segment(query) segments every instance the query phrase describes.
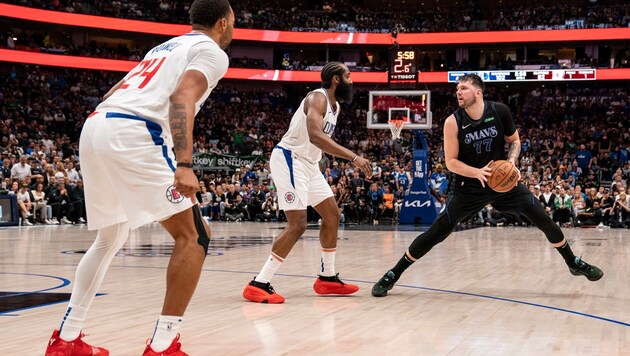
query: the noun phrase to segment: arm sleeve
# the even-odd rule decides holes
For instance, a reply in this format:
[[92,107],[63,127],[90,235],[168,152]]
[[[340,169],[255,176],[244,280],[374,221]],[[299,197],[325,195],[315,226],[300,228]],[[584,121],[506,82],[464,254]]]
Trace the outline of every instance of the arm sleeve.
[[229,64],[229,59],[226,53],[217,46],[216,44],[208,42],[200,42],[189,49],[188,55],[189,63],[185,70],[196,70],[202,73],[206,78],[209,88],[214,88],[222,77],[226,74]]
[[504,131],[505,136],[509,136],[513,135],[516,131],[516,127],[513,120],[512,114],[509,108],[504,104],[500,103],[496,103],[496,110],[505,132]]

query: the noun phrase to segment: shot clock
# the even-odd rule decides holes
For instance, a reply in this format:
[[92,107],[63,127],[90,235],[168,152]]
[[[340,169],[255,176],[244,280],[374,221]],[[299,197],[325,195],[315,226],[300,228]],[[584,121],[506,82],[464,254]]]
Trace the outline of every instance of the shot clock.
[[388,80],[390,84],[395,83],[417,83],[418,77],[417,62],[418,64],[418,51],[413,49],[394,48],[390,50],[389,55]]

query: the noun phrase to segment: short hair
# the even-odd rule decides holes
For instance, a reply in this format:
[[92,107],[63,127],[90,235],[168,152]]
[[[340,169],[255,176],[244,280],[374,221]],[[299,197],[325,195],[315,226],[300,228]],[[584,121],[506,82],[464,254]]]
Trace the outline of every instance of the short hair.
[[473,84],[472,85],[482,90],[483,91],[485,90],[485,86],[483,81],[479,75],[473,73],[469,73],[459,77],[457,82],[464,82],[469,81]]
[[328,89],[332,84],[332,78],[336,75],[342,75],[345,71],[343,63],[339,62],[328,62],[323,68],[321,72],[321,76],[322,82],[321,87]]
[[230,13],[231,7],[227,0],[194,0],[189,11],[191,23],[192,25],[198,24],[210,28],[214,26],[221,18],[225,17]]

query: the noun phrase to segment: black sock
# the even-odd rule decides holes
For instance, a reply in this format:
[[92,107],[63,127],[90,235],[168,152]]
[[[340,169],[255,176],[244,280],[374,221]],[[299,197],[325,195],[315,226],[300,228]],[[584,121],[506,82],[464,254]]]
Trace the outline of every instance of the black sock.
[[406,252],[401,259],[398,262],[391,270],[392,271],[393,271],[396,277],[397,280],[403,272],[410,266],[415,262],[411,260],[410,260],[406,254]]
[[555,247],[562,256],[569,267],[575,267],[577,266],[575,262],[575,256],[570,247],[567,240],[567,242],[561,247]]

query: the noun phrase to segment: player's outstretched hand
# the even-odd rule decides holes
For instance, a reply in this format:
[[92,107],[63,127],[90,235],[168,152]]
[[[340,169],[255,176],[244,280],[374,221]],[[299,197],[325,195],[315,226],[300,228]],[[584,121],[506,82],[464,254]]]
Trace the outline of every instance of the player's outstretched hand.
[[354,166],[361,170],[365,175],[367,177],[371,177],[372,173],[372,171],[371,162],[359,156],[358,156],[354,162]]
[[483,187],[485,188],[485,186],[487,181],[487,177],[491,176],[492,174],[492,169],[491,167],[494,162],[495,161],[490,161],[486,166],[478,169],[477,170],[474,177],[478,179]]
[[197,203],[195,194],[200,188],[198,179],[194,173],[193,169],[188,168],[184,167],[178,167],[175,172],[175,176],[173,185],[177,191],[184,196],[191,199],[194,205]]

